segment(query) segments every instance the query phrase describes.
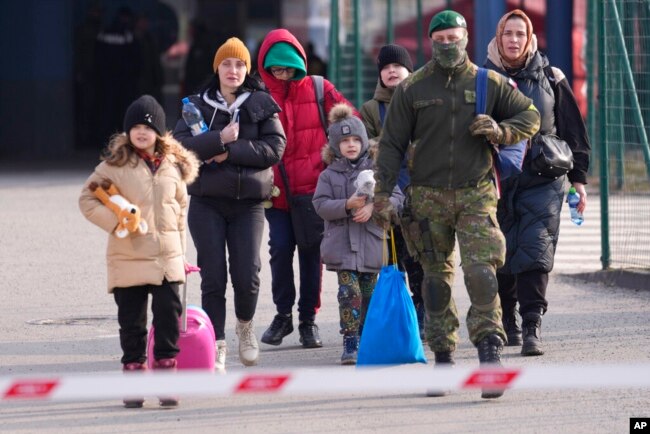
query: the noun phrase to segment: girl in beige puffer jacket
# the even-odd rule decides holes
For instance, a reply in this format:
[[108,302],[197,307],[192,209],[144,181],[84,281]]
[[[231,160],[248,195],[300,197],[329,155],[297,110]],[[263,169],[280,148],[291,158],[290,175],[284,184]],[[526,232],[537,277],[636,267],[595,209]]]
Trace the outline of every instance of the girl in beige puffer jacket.
[[[179,283],[185,282],[185,267],[186,235],[185,224],[188,200],[187,185],[197,177],[199,161],[165,130],[165,113],[153,97],[144,95],[132,103],[127,110],[124,121],[124,132],[111,137],[104,159],[95,169],[84,185],[79,201],[80,209],[86,218],[109,233],[107,255],[108,292],[113,293],[118,309],[118,320],[120,327],[120,342],[123,352],[121,360],[125,371],[144,369],[146,360],[147,313],[148,293],[152,294],[153,324],[155,328],[154,368],[175,368],[179,334],[178,319],[182,308],[179,296]],[[118,222],[117,216],[96,197],[93,191],[98,185],[112,183],[126,200],[140,207],[141,218],[146,224],[145,233],[134,232],[121,239],[115,232]],[[141,407],[144,399],[129,399],[124,402],[126,407]],[[161,405],[177,405],[176,399],[161,399]]]

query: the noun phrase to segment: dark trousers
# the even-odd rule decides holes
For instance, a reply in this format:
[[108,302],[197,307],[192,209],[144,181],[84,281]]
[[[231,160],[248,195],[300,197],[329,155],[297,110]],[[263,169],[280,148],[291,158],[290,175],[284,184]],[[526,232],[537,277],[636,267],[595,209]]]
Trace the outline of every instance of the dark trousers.
[[[294,252],[297,247],[293,232],[291,216],[289,212],[273,208],[269,208],[265,213],[269,226],[270,263],[272,276],[272,288],[273,300],[278,313],[290,315],[296,298],[293,264]],[[299,321],[313,321],[320,306],[320,296],[322,284],[322,265],[320,257],[320,245],[309,248],[297,248],[298,252],[300,279],[300,296],[298,302]]]
[[200,269],[201,278],[202,306],[213,324],[216,340],[224,340],[225,336],[227,275],[229,270],[234,292],[235,315],[244,322],[253,319],[256,309],[260,283],[259,274],[261,267],[260,251],[264,226],[264,209],[261,202],[241,200],[192,197],[188,214],[188,224],[197,252],[197,262]]
[[179,295],[179,284],[164,280],[161,286],[147,285],[119,288],[114,288],[114,298],[118,308],[118,321],[120,328],[120,343],[123,353],[121,360],[123,364],[135,362],[143,364],[146,360],[147,330],[147,314],[148,294],[152,293],[152,311],[153,315],[152,324],[155,330],[154,335],[154,356],[156,360],[175,357],[179,351],[177,344],[179,336],[179,324],[178,319],[182,311],[182,307]]
[[[398,267],[400,271],[406,271],[408,278],[408,285],[412,294],[412,299],[415,306],[419,306],[423,303],[422,294],[422,283],[424,276],[424,272],[422,266],[419,261],[416,261],[409,253],[404,238],[402,234],[401,227],[395,226],[393,230],[395,241]],[[392,249],[389,248],[390,263],[394,263],[394,259],[392,257]]]
[[497,277],[501,302],[504,313],[509,312],[514,312],[517,302],[519,302],[519,311],[521,315],[530,312],[546,313],[548,304],[546,298],[546,291],[549,277],[549,273],[538,270],[534,270],[515,274],[511,274],[497,273]]

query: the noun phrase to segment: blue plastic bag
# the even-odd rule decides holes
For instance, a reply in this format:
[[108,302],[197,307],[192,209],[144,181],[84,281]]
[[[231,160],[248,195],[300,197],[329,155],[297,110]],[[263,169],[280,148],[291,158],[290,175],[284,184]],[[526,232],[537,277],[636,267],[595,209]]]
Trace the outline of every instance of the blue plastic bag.
[[427,363],[419,333],[416,311],[411,298],[406,287],[404,273],[400,272],[395,265],[386,265],[381,270],[367,312],[358,351],[357,366],[366,365],[381,365],[415,363]]

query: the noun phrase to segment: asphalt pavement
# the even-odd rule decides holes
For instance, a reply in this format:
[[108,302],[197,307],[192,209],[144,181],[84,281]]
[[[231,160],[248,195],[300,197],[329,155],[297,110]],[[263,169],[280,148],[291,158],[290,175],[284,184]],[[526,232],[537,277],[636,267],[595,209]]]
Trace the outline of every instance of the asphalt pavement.
[[[207,398],[185,397],[177,409],[161,410],[152,396],[142,409],[125,410],[117,400],[81,402],[0,402],[0,433],[172,433],[181,432],[266,433],[401,433],[503,432],[532,433],[629,433],[629,417],[650,417],[650,390],[641,388],[509,390],[498,400],[482,400],[478,391],[459,391],[442,398],[426,398],[423,393],[376,395],[359,390],[356,394],[294,396],[258,395]],[[116,305],[106,291],[105,255],[106,234],[83,218],[76,203],[82,185],[95,163],[79,168],[56,172],[45,165],[37,170],[0,170],[0,291],[3,309],[0,315],[0,376],[23,377],[38,374],[114,373],[120,370]],[[544,316],[542,335],[546,352],[545,356],[523,358],[516,347],[504,348],[503,365],[517,367],[642,363],[650,365],[650,291],[645,288],[628,289],[576,278],[569,275],[600,270],[597,192],[592,192],[584,226],[574,227],[569,220],[568,209],[564,209],[556,266],[548,288],[549,312]],[[258,369],[326,368],[355,369],[338,365],[343,342],[339,334],[336,274],[324,271],[322,306],[317,319],[324,345],[321,349],[304,349],[299,345],[297,331],[287,337],[280,347],[262,345]],[[459,366],[478,366],[476,350],[468,341],[464,319],[469,303],[459,268],[453,290],[461,315],[461,342],[456,355]],[[262,285],[255,322],[256,335],[260,336],[275,314],[271,296],[266,236],[263,243]],[[229,292],[226,331],[229,350],[226,369],[232,373],[244,370],[237,357],[231,288]],[[192,276],[189,283],[189,303],[200,305],[199,277]],[[427,349],[428,364],[421,369],[433,369],[433,354]],[[192,243],[188,243],[190,262],[197,258]]]

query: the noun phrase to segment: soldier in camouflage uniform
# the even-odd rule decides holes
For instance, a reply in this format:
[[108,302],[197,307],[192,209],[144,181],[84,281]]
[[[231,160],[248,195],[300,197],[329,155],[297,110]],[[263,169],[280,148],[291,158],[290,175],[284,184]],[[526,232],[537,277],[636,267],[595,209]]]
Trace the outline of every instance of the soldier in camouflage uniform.
[[[397,179],[402,159],[407,156],[411,183],[407,190],[407,200],[401,222],[403,233],[412,254],[422,262],[425,273],[422,291],[426,309],[426,338],[438,364],[454,365],[453,354],[458,341],[459,320],[452,294],[454,275],[454,249],[456,236],[459,243],[465,283],[471,302],[467,322],[470,339],[477,348],[481,363],[499,364],[505,336],[501,321],[501,309],[495,270],[504,264],[505,242],[496,219],[497,192],[492,179],[492,157],[489,142],[493,144],[514,144],[533,135],[539,129],[540,117],[531,100],[518,91],[500,74],[489,71],[486,114],[475,115],[477,66],[469,60],[466,52],[467,38],[466,22],[460,14],[447,9],[433,17],[429,29],[433,50],[433,59],[402,82],[396,90],[389,108],[379,146],[376,175],[375,218],[388,223],[391,209],[388,199]],[[482,398],[495,398],[502,395],[503,391],[483,390]]]

